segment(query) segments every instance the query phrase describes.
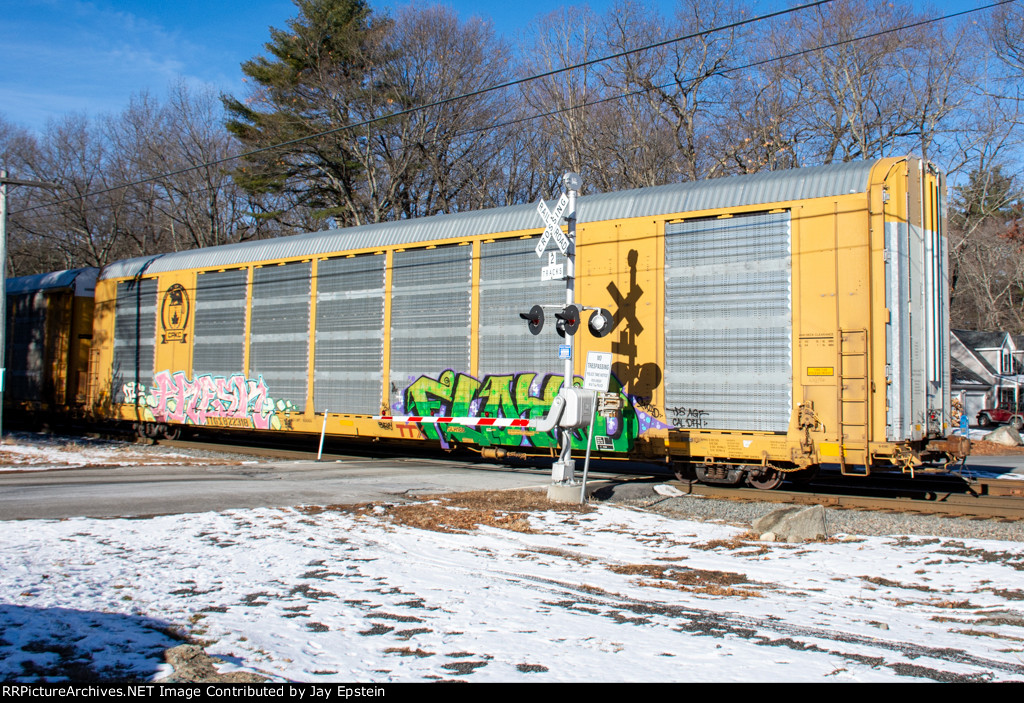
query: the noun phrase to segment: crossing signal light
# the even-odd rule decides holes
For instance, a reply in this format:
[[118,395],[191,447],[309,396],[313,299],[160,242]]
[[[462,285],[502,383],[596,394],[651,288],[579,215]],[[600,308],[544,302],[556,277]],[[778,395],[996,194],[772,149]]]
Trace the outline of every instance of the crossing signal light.
[[529,331],[534,335],[538,335],[542,330],[544,323],[544,314],[541,305],[534,305],[528,313],[520,313],[520,318],[527,321]]
[[580,322],[580,309],[575,305],[567,305],[560,313],[556,313],[555,317],[563,323],[560,325],[565,334],[574,335],[579,328]]
[[599,338],[606,336],[612,329],[614,325],[614,321],[612,316],[608,310],[600,308],[591,313],[588,323],[588,328],[592,335]]

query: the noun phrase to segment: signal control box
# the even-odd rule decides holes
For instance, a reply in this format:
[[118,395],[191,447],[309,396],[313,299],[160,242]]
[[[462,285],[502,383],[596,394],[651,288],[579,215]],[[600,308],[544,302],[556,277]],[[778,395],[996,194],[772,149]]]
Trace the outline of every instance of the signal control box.
[[574,429],[588,426],[592,417],[596,400],[596,392],[574,387],[563,391],[565,398],[565,408],[559,423],[559,427],[567,429]]

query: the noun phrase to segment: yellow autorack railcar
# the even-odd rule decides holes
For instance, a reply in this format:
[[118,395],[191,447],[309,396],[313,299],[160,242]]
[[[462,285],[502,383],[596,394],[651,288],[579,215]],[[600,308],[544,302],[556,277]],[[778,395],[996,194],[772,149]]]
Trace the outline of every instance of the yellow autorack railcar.
[[[858,475],[881,469],[911,471],[943,461],[962,449],[951,433],[944,177],[930,164],[914,158],[888,158],[584,196],[577,201],[576,300],[612,311],[615,326],[605,338],[577,335],[575,374],[591,350],[613,353],[613,386],[624,402],[619,416],[597,420],[595,446],[606,457],[663,458],[705,481],[775,487],[785,474],[804,475],[827,463]],[[256,431],[317,433],[325,423],[329,435],[496,447],[547,454],[556,443],[552,435],[523,428],[484,429],[381,421],[376,415],[542,417],[558,392],[563,374],[555,332],[531,335],[518,313],[564,300],[564,281],[542,281],[535,248],[544,226],[532,204],[327,231],[123,261],[105,268],[97,285],[91,395],[94,408],[162,434],[186,425]]]

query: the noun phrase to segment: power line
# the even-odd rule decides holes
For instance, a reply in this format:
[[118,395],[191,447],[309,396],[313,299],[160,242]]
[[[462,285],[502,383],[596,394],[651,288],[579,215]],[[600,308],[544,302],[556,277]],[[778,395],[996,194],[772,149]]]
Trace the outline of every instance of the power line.
[[835,0],[815,0],[815,1],[715,27],[604,56],[526,77],[515,79],[426,104],[349,124],[321,132],[177,170],[104,189],[87,193],[24,209],[11,214],[19,214],[46,207],[102,194],[147,183],[270,151],[341,132],[367,126],[379,122],[426,110],[567,72],[709,34],[725,31],[830,3]]
[[[419,111],[515,85],[688,39],[799,10],[824,4],[833,0],[823,0],[744,21],[652,44],[524,78],[383,116],[347,125],[320,133],[235,155],[109,188],[23,209],[11,214],[19,214],[151,182],[309,140]],[[1000,0],[990,4],[956,12],[817,46],[736,66],[720,68],[715,74],[725,75],[890,34],[916,28],[1013,3],[1018,0]],[[458,138],[485,131],[489,131],[631,97],[671,87],[674,83],[665,83],[561,108],[458,132],[452,138]],[[196,188],[180,195],[187,195],[207,191],[214,186]],[[439,142],[441,137],[416,144],[424,146]],[[105,205],[96,205],[86,210],[102,209]],[[140,198],[130,202],[145,202]]]

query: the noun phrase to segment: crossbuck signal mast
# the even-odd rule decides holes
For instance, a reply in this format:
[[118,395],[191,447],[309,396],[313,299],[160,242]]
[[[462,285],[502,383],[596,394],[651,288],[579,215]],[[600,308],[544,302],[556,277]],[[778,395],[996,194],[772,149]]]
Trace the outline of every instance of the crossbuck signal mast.
[[[600,403],[602,414],[610,416],[618,410],[618,394],[608,393],[612,354],[604,352],[589,352],[587,363],[587,372],[583,388],[574,387],[573,353],[575,333],[579,330],[583,311],[592,311],[588,324],[589,331],[596,337],[605,337],[613,328],[613,318],[609,311],[599,307],[580,305],[575,302],[576,198],[582,182],[578,173],[565,173],[562,180],[567,192],[562,193],[552,211],[543,200],[538,201],[537,210],[546,226],[534,252],[542,259],[552,240],[565,258],[564,264],[558,263],[556,251],[547,252],[547,265],[541,269],[541,281],[566,280],[565,304],[535,304],[527,313],[520,313],[532,334],[539,335],[544,327],[546,309],[554,314],[556,333],[568,343],[559,346],[559,357],[564,360],[563,384],[546,417],[538,419],[509,418],[391,416],[375,416],[378,420],[435,425],[453,424],[480,427],[530,427],[543,433],[559,428],[562,445],[559,457],[552,467],[553,487],[575,486],[575,463],[571,457],[573,429],[591,427],[587,450],[587,463],[589,458],[594,418]],[[561,220],[567,220],[567,233],[562,233]],[[586,486],[580,486],[581,503]]]
[[[542,259],[552,239],[565,257],[564,265],[557,262],[557,252],[548,251],[548,264],[541,269],[541,281],[564,279],[566,283],[565,306],[537,304],[529,312],[519,314],[526,322],[531,333],[538,336],[544,328],[545,308],[554,311],[556,332],[568,342],[559,346],[559,355],[564,361],[563,386],[543,423],[536,425],[539,430],[560,427],[562,445],[559,458],[552,466],[552,479],[555,484],[570,484],[574,482],[575,462],[571,459],[572,439],[570,430],[592,425],[595,408],[596,391],[588,389],[580,389],[573,386],[574,339],[584,310],[593,310],[588,323],[589,330],[595,337],[603,337],[611,331],[613,320],[607,309],[575,304],[576,198],[582,182],[578,174],[569,171],[562,179],[565,190],[561,195],[552,211],[542,199],[538,202],[537,211],[546,226],[534,252]],[[567,221],[567,233],[562,233],[561,222],[563,218]],[[601,390],[607,391],[607,377]]]

